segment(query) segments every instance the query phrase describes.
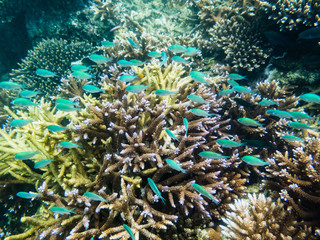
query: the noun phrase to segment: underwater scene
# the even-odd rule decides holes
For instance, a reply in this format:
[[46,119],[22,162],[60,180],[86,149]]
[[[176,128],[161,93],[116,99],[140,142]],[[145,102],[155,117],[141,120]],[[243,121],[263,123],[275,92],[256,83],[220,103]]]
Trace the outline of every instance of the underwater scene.
[[289,240],[320,239],[320,27],[320,0],[128,0],[122,1],[100,0],[0,0],[0,183],[0,240],[97,240],[101,239],[142,240]]

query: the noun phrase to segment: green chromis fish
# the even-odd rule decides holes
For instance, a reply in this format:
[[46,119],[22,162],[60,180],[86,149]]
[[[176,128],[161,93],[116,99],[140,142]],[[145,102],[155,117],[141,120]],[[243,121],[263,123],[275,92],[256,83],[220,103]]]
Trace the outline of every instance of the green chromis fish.
[[216,141],[218,144],[225,148],[232,148],[241,146],[245,145],[243,143],[239,143],[231,140],[225,139],[220,139]]
[[179,142],[180,142],[178,138],[168,129],[165,129],[166,133],[173,139]]
[[258,104],[262,106],[266,106],[265,107],[274,105],[278,105],[280,104],[276,102],[271,100],[263,100],[258,103]]
[[227,82],[230,86],[234,87],[235,86],[239,86],[239,85],[236,81],[232,80],[228,80]]
[[128,225],[124,224],[123,225],[124,229],[128,232],[132,240],[136,240],[135,239],[134,235],[132,231],[129,227]]
[[190,112],[197,116],[203,117],[207,117],[214,116],[214,114],[210,114],[204,110],[196,108],[194,108],[190,110]]
[[40,196],[40,194],[24,192],[18,192],[16,195],[21,198],[28,199],[32,199]]
[[104,40],[106,41],[102,41],[101,43],[103,47],[110,48],[115,46],[118,44],[108,41]]
[[196,71],[191,71],[189,74],[189,75],[192,79],[193,80],[199,83],[209,84],[205,79],[205,75],[203,73]]
[[152,85],[150,84],[148,85],[131,85],[127,87],[126,86],[126,91],[133,93],[137,93],[143,91],[149,87],[150,86]]
[[25,98],[18,98],[14,99],[11,103],[15,105],[23,107],[34,106],[38,107],[38,105],[30,100]]
[[58,104],[65,104],[73,106],[75,106],[79,104],[76,102],[71,101],[67,99],[59,98],[55,100],[55,104],[57,105]]
[[37,69],[35,73],[39,76],[44,77],[56,77],[59,76],[55,73],[45,69]]
[[169,159],[166,159],[166,161],[169,166],[170,167],[175,170],[185,173],[186,173],[186,170],[181,167],[178,163],[173,160]]
[[209,103],[203,99],[203,98],[199,96],[194,94],[191,94],[187,96],[188,99],[194,102],[204,104]]
[[89,59],[99,65],[100,64],[104,64],[108,62],[110,62],[113,60],[110,58],[108,58],[101,55],[95,54],[93,54],[89,56]]
[[204,158],[211,159],[225,159],[229,158],[229,157],[221,155],[221,154],[210,151],[203,151],[199,153],[199,157],[200,156]]
[[128,60],[133,63],[134,66],[142,66],[146,63],[136,59],[130,59],[132,60]]
[[168,65],[167,64],[167,56],[166,52],[162,51],[161,54],[162,59],[160,67]]
[[288,142],[303,142],[304,140],[304,139],[291,135],[285,135],[280,138]]
[[223,90],[222,90],[217,94],[221,96],[226,96],[234,92],[234,89],[225,89]]
[[168,49],[174,53],[182,53],[187,51],[187,48],[183,46],[179,45],[171,45]]
[[25,126],[33,121],[31,120],[19,119],[15,119],[11,121],[10,126],[13,127],[21,127]]
[[26,90],[22,90],[19,95],[21,98],[31,98],[37,96],[39,94],[41,94],[41,91],[36,91]]
[[83,195],[91,200],[96,201],[102,201],[106,203],[108,203],[108,201],[99,195],[96,194],[92,192],[87,192],[83,194]]
[[83,148],[83,147],[77,144],[71,142],[63,141],[59,143],[59,146],[70,149],[79,148]]
[[64,104],[60,103],[61,104],[58,104],[54,107],[57,107],[55,108],[61,111],[68,112],[78,111],[80,109],[68,104]]
[[237,92],[240,93],[249,94],[253,94],[257,92],[255,91],[254,91],[242,86],[234,86],[232,89]]
[[67,129],[68,128],[56,125],[50,125],[47,127],[49,131],[56,132],[61,132]]
[[304,94],[300,96],[299,95],[299,99],[303,100],[310,103],[320,103],[320,96],[316,94],[310,93],[306,93],[308,94]]
[[71,70],[74,71],[80,71],[85,72],[89,70],[90,69],[92,68],[90,66],[88,67],[84,65],[76,64],[75,64],[71,66]]
[[39,151],[27,151],[25,152],[20,152],[16,154],[15,155],[14,159],[17,160],[26,160],[32,158],[36,155],[40,153]]
[[137,75],[121,75],[119,79],[120,81],[125,82],[129,82],[139,79],[139,76]]
[[82,89],[87,92],[90,93],[98,93],[100,92],[105,93],[105,90],[103,89],[101,89],[93,85],[89,84],[86,84],[82,86]]
[[154,92],[154,93],[159,96],[168,96],[178,93],[178,91],[172,91],[159,89]]
[[249,127],[262,127],[263,125],[255,120],[254,120],[250,118],[242,117],[244,118],[238,118],[237,121],[242,124]]
[[312,117],[305,113],[296,111],[292,111],[291,113],[290,111],[290,115],[292,115],[292,117],[299,120],[306,119],[314,119],[316,118]]
[[292,122],[288,123],[288,125],[289,126],[296,129],[300,130],[304,129],[302,130],[309,129],[315,129],[315,128],[308,125],[304,123],[298,122]]
[[179,56],[173,56],[171,59],[176,62],[179,63],[185,64],[189,64],[191,62],[187,60],[186,60],[183,58]]
[[161,58],[161,53],[155,52],[157,51],[151,51],[153,52],[149,52],[148,55],[149,57],[156,58]]
[[61,207],[54,206],[49,209],[49,210],[56,214],[65,215],[70,215],[71,213],[73,214],[77,214],[74,211]]
[[258,158],[251,156],[246,155],[248,156],[244,156],[243,155],[242,160],[245,162],[250,165],[255,166],[263,166],[270,165],[270,163],[264,161]]
[[130,45],[134,48],[139,49],[141,49],[141,47],[135,42],[130,38],[128,38],[128,41]]
[[241,80],[246,79],[246,76],[244,76],[234,73],[232,73],[227,76],[233,80]]
[[53,161],[55,160],[51,159],[44,159],[46,160],[41,160],[37,162],[34,164],[34,168],[37,169],[44,167],[48,165]]
[[87,80],[92,78],[93,76],[85,72],[81,71],[73,71],[72,74],[72,76],[78,79],[83,80]]
[[185,118],[183,118],[183,122],[185,127],[185,136],[187,136],[189,125],[188,120]]
[[8,81],[4,81],[0,82],[0,88],[6,89],[8,90],[19,89],[24,87],[20,84]]
[[161,195],[161,193],[157,187],[154,181],[150,178],[147,179],[150,187],[155,194],[161,199],[164,204],[165,204],[165,200]]
[[122,67],[130,67],[134,66],[134,63],[131,62],[126,60],[119,60],[117,63]]
[[294,117],[290,114],[291,113],[286,111],[274,109],[271,109],[266,111],[267,114],[281,118],[292,118]]
[[211,194],[201,186],[200,185],[196,183],[192,183],[191,186],[199,193],[205,196],[214,202],[214,203],[218,205],[219,203],[219,201],[213,197],[213,195]]
[[202,52],[198,49],[192,47],[188,47],[184,53],[183,51],[183,55],[188,57],[192,57],[196,55],[200,55],[201,53]]

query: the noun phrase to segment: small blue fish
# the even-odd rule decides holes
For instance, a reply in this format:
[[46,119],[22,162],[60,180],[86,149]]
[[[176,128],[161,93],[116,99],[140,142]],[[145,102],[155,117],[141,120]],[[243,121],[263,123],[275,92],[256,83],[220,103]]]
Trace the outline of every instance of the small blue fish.
[[177,93],[179,91],[173,91],[158,89],[160,90],[156,90],[154,93],[157,95],[162,96],[167,96],[172,95]]
[[305,113],[296,111],[292,111],[291,113],[290,111],[290,115],[292,115],[292,117],[299,120],[306,119],[314,119],[316,118],[312,117]]
[[168,129],[165,129],[166,133],[173,139],[179,142],[180,142],[178,138]]
[[310,103],[320,103],[320,96],[316,94],[310,93],[306,93],[308,94],[304,94],[300,96],[299,95],[299,99],[303,100]]
[[301,32],[298,39],[308,39],[310,40],[320,38],[320,26],[315,26],[317,27],[313,27]]
[[260,127],[264,126],[260,123],[250,118],[242,117],[244,118],[238,118],[237,121],[242,124],[249,127]]
[[185,173],[186,173],[186,170],[181,167],[178,163],[173,160],[169,159],[166,159],[166,161],[169,166],[170,167],[175,170]]
[[34,164],[34,168],[37,169],[44,167],[48,165],[53,161],[55,160],[52,159],[47,159],[39,161]]
[[83,80],[87,80],[92,78],[93,76],[85,72],[81,71],[74,71],[73,73],[72,71],[72,76],[78,79]]
[[15,105],[23,107],[34,106],[38,107],[38,105],[30,100],[25,98],[18,98],[14,99],[11,103]]
[[227,76],[233,80],[241,80],[246,79],[246,76],[239,75],[239,74],[232,73]]
[[132,240],[136,240],[135,239],[134,235],[132,231],[129,227],[130,226],[128,226],[125,224],[123,224],[124,229],[128,232]]
[[226,139],[220,139],[216,141],[218,144],[225,148],[232,148],[241,146],[245,145],[244,143],[240,143]]
[[118,44],[108,41],[104,40],[106,41],[102,41],[102,43],[101,43],[103,47],[110,48],[115,46]]
[[93,85],[90,84],[86,84],[82,86],[82,89],[89,93],[98,93],[100,92],[105,93],[105,90],[103,89],[101,89]]
[[54,107],[57,107],[55,108],[61,111],[68,112],[78,111],[79,109],[80,108],[72,107],[74,106],[68,104],[64,104],[60,103],[61,104],[58,104]]
[[213,195],[211,194],[201,186],[199,184],[193,183],[190,185],[199,193],[205,196],[211,200],[217,205],[219,204],[219,201],[213,197]]
[[244,156],[243,155],[242,160],[245,162],[250,165],[255,166],[263,166],[270,165],[270,163],[268,162],[266,162],[258,158],[251,156],[246,155],[248,156]]
[[167,64],[167,56],[166,52],[163,51],[161,52],[162,60],[160,67],[168,65]]
[[228,80],[227,82],[230,86],[234,87],[235,86],[239,86],[239,85],[236,81],[232,80]]
[[194,102],[204,104],[209,103],[203,99],[203,98],[199,96],[194,94],[191,94],[187,96],[188,99]]
[[179,45],[173,45],[168,48],[168,49],[174,53],[182,53],[187,51],[187,48],[183,46]]
[[217,94],[221,96],[226,96],[234,92],[234,89],[224,89],[226,90],[222,90]]
[[37,96],[39,94],[41,94],[41,91],[36,91],[26,90],[22,90],[19,95],[21,98],[31,98]]
[[188,57],[192,57],[196,55],[200,55],[201,53],[202,52],[198,49],[192,47],[188,47],[184,53],[183,51],[183,55]]
[[204,110],[196,108],[194,108],[190,110],[190,112],[197,116],[203,117],[207,117],[214,116],[214,114],[210,114]]
[[8,81],[3,81],[1,82],[0,83],[0,88],[7,89],[7,90],[18,89],[23,88],[23,86],[17,83],[12,82]]
[[239,93],[252,94],[256,93],[256,91],[254,91],[242,86],[234,86],[232,89],[237,92]]
[[90,66],[88,67],[84,65],[75,64],[71,66],[71,70],[74,71],[80,71],[85,72],[89,70],[90,69],[92,68]]
[[299,130],[304,129],[315,129],[315,128],[308,125],[304,123],[298,122],[289,122],[291,123],[287,123],[289,124],[287,125],[291,127]]
[[258,104],[262,106],[267,106],[278,105],[280,104],[276,102],[271,100],[263,100],[258,103]]
[[271,109],[266,111],[267,114],[281,118],[292,118],[294,117],[290,114],[291,113],[286,111],[274,109]]
[[140,60],[132,59],[131,59],[130,62],[132,62],[134,66],[142,66],[146,63],[141,61]]
[[179,56],[173,56],[171,59],[176,62],[179,63],[185,64],[189,64],[191,62],[187,60],[186,60],[183,58]]
[[117,63],[122,67],[130,67],[134,66],[134,63],[131,62],[126,60],[119,60]]
[[151,178],[149,178],[147,179],[150,187],[155,194],[158,195],[164,204],[165,204],[165,200],[161,195],[161,193],[154,182]]
[[13,127],[21,127],[25,126],[33,121],[31,120],[19,119],[15,119],[11,121],[10,126]]
[[130,38],[128,38],[128,41],[132,47],[137,49],[141,49],[141,47],[135,42]]
[[154,51],[151,52],[149,52],[148,55],[149,57],[156,58],[161,58],[162,56],[160,55],[162,54]]
[[49,209],[49,210],[56,214],[65,215],[70,215],[71,213],[76,214],[73,210],[72,212],[73,209],[71,210],[61,207],[54,206]]
[[104,56],[96,54],[93,54],[89,56],[89,59],[99,65],[100,64],[104,64],[112,61],[112,59],[110,58],[108,58]]
[[87,192],[83,194],[84,196],[92,200],[97,201],[102,201],[108,203],[108,201],[99,195],[96,194],[92,192]]
[[32,199],[40,196],[40,194],[24,192],[18,192],[16,195],[21,198],[28,199]]
[[26,160],[32,158],[36,155],[40,153],[39,151],[27,151],[25,152],[20,152],[16,154],[15,155],[14,159],[17,160]]
[[68,127],[64,127],[56,125],[50,125],[47,127],[49,131],[56,132],[61,132],[66,130],[67,128]]
[[148,85],[131,85],[126,88],[126,91],[133,93],[137,93],[143,91],[149,87],[150,86],[152,85],[150,84]]
[[291,135],[285,135],[280,138],[288,142],[303,142],[304,140],[304,139]]
[[39,76],[44,77],[56,77],[59,76],[55,73],[45,69],[37,69],[35,73]]
[[206,76],[202,73],[197,71],[191,71],[189,74],[189,75],[192,79],[193,80],[200,83],[209,84],[205,79],[204,77]]
[[189,124],[187,119],[185,118],[183,118],[183,122],[185,127],[186,133],[185,131],[185,136],[187,136]]
[[137,75],[121,75],[119,79],[120,81],[125,82],[129,82],[139,79],[139,76]]
[[70,149],[79,148],[83,148],[83,147],[77,144],[71,142],[63,141],[59,143],[59,146]]
[[59,98],[60,99],[56,99],[55,102],[56,106],[58,104],[66,104],[71,106],[75,106],[79,104],[76,102],[71,101],[67,99]]
[[199,157],[200,156],[204,158],[211,159],[225,159],[229,158],[229,157],[221,155],[221,154],[210,151],[203,151],[199,153]]

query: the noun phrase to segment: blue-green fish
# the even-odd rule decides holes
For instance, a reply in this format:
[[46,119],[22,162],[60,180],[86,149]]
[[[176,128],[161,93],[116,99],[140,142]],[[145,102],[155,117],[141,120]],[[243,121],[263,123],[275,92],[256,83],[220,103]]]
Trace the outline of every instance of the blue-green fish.
[[298,122],[289,122],[291,123],[287,123],[289,124],[287,125],[291,127],[299,130],[304,129],[315,129],[315,128],[308,125],[304,123]]
[[59,146],[70,149],[79,148],[83,148],[83,147],[77,144],[71,142],[63,141],[59,143]]
[[262,127],[262,124],[257,121],[250,118],[242,117],[244,118],[238,118],[237,121],[242,124],[246,126],[253,127]]
[[49,210],[56,214],[65,215],[70,215],[71,213],[76,214],[74,211],[61,207],[54,206],[49,209]]
[[183,46],[179,45],[171,45],[168,49],[174,53],[182,53],[187,51],[187,48]]
[[213,195],[211,194],[201,186],[200,185],[196,183],[192,183],[191,186],[199,193],[205,196],[214,202],[214,203],[218,205],[219,203],[219,201],[213,197]]
[[242,160],[245,162],[250,165],[255,166],[263,166],[270,165],[270,163],[268,162],[266,162],[258,158],[251,156],[246,155],[248,156],[244,156],[243,155]]
[[131,62],[126,60],[119,60],[117,63],[122,67],[129,67],[134,66],[134,63]]
[[16,195],[21,198],[28,199],[32,199],[40,196],[40,194],[24,192],[18,192]]
[[89,70],[90,69],[92,68],[90,66],[88,67],[84,65],[75,64],[71,66],[71,70],[74,71],[80,71],[85,72]]
[[246,79],[246,76],[239,75],[239,74],[232,73],[227,76],[233,80],[241,80]]
[[47,127],[49,131],[56,132],[61,132],[67,129],[68,128],[56,125],[50,125]]
[[[315,39],[319,39],[320,37],[320,26],[315,26],[303,31],[299,34],[299,36],[298,40],[301,39],[308,39],[310,40]],[[308,5],[308,6],[312,7],[309,5]]]
[[92,192],[87,192],[83,194],[84,196],[92,200],[97,201],[102,201],[108,203],[108,201],[99,195],[96,194]]
[[20,152],[16,154],[15,155],[14,159],[17,160],[26,160],[32,158],[36,155],[40,153],[39,151],[27,151],[25,152]]
[[168,129],[166,128],[165,130],[168,135],[173,139],[179,142],[180,142],[178,138]]
[[55,104],[65,104],[73,106],[78,105],[78,103],[76,102],[71,101],[67,99],[61,98],[55,100]]
[[271,110],[267,110],[266,113],[270,115],[279,117],[280,118],[292,118],[294,117],[290,114],[291,113],[286,111],[274,109],[269,109]]
[[135,42],[130,38],[128,38],[128,41],[132,47],[139,49],[141,49],[141,47]]
[[131,59],[130,62],[132,62],[134,66],[142,66],[146,63],[141,61],[140,60],[132,59]]
[[7,89],[7,90],[18,89],[23,88],[24,87],[20,84],[8,81],[4,81],[0,82],[0,88]]
[[55,73],[45,69],[38,69],[34,72],[39,76],[44,77],[56,77],[59,76]]
[[276,102],[271,100],[263,100],[258,103],[258,104],[262,106],[267,106],[278,105],[280,104]]
[[103,47],[110,48],[115,46],[118,44],[108,41],[104,40],[106,41],[102,41],[102,43],[101,43]]
[[15,119],[11,121],[10,126],[13,127],[21,127],[25,126],[33,121],[31,120],[19,119]]
[[291,135],[285,135],[280,138],[282,139],[289,142],[303,142],[304,140],[304,139]]
[[44,167],[48,165],[53,161],[55,160],[52,159],[47,159],[39,161],[34,164],[34,168],[37,169]]
[[232,89],[226,89],[222,90],[217,94],[221,96],[226,96],[234,92],[235,91],[231,88]]
[[189,64],[189,61],[184,59],[185,58],[183,58],[179,56],[173,56],[171,59],[176,62],[178,63]]
[[135,239],[134,235],[132,231],[129,227],[130,226],[128,226],[125,224],[123,224],[124,229],[128,232],[132,240],[136,240]]
[[148,55],[149,57],[156,58],[161,58],[162,56],[160,55],[162,54],[155,51],[151,51],[153,52],[149,52]]
[[91,79],[93,76],[85,72],[81,71],[74,71],[73,73],[72,71],[72,76],[73,76],[78,79],[85,80]]
[[137,75],[121,75],[119,79],[120,81],[125,82],[129,82],[139,79],[139,76]]
[[110,58],[108,58],[104,56],[97,54],[93,54],[89,56],[89,59],[97,64],[104,64],[108,62],[110,62],[113,60]]
[[78,111],[80,109],[68,104],[64,104],[60,103],[61,104],[58,104],[54,107],[57,107],[55,108],[61,111],[68,112]]
[[291,113],[290,111],[290,115],[292,115],[292,117],[299,120],[306,119],[314,119],[316,118],[312,117],[305,113],[296,111],[292,111]]
[[126,86],[126,91],[133,93],[137,93],[143,91],[149,87],[150,86],[152,85],[150,84],[148,85],[131,85],[127,87]]
[[161,195],[161,193],[157,187],[154,181],[150,178],[147,179],[150,186],[150,187],[155,194],[158,195],[164,204],[165,204],[165,200]]
[[210,151],[203,151],[199,153],[199,157],[200,156],[204,158],[211,159],[225,159],[229,158],[229,157],[221,155],[221,154]]
[[34,106],[38,107],[38,105],[30,100],[25,98],[17,98],[15,99],[11,102],[11,103],[18,106],[26,107],[30,106]]
[[310,103],[320,103],[320,96],[316,94],[310,93],[306,93],[308,94],[304,94],[300,96],[299,95],[299,99],[303,100]]
[[30,98],[34,97],[39,94],[41,94],[41,91],[36,91],[26,90],[22,90],[19,95],[21,98]]
[[227,82],[230,86],[234,87],[235,86],[239,86],[239,85],[236,81],[232,80],[228,80]]
[[189,74],[189,75],[192,79],[193,80],[200,83],[209,84],[204,78],[206,76],[202,73],[197,71],[191,71]]
[[188,47],[184,53],[183,51],[184,56],[186,56],[190,57],[194,56],[198,54],[201,54],[201,51],[198,49],[192,47]]
[[185,127],[186,133],[185,131],[185,136],[187,136],[188,129],[189,125],[188,120],[185,118],[183,118],[183,122]]
[[162,51],[161,53],[162,61],[160,67],[168,65],[167,64],[167,56],[166,52]]
[[178,163],[173,160],[169,159],[166,159],[166,161],[169,166],[170,167],[175,170],[185,173],[186,173],[186,170],[181,167]]
[[239,93],[252,94],[256,93],[256,91],[254,91],[242,86],[234,86],[232,89],[237,92]]
[[225,139],[220,139],[216,141],[218,144],[225,148],[230,148],[242,146],[245,144],[237,142],[231,140]]
[[177,93],[179,91],[172,91],[159,89],[154,92],[156,95],[163,96],[167,96],[172,95]]
[[190,110],[190,112],[197,116],[203,117],[207,117],[214,116],[214,114],[210,114],[204,110],[196,108],[194,108]]
[[203,98],[199,96],[194,94],[191,94],[187,96],[188,99],[194,102],[199,103],[200,103],[204,104],[209,103],[203,99]]
[[82,86],[82,89],[89,93],[98,93],[100,92],[105,93],[105,90],[103,89],[101,89],[93,85],[90,84],[86,84]]

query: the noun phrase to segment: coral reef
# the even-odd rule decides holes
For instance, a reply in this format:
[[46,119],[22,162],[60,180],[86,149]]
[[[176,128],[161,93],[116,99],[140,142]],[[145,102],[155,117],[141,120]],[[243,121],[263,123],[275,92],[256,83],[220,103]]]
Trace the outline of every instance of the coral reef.
[[279,199],[274,203],[270,197],[266,198],[263,194],[254,195],[249,194],[247,199],[235,200],[235,203],[230,205],[231,211],[228,211],[225,218],[223,218],[224,225],[220,225],[224,239],[242,240],[243,239],[296,239],[294,240],[303,239],[315,239],[312,235],[310,227],[300,227],[292,212],[286,210],[284,206]]

